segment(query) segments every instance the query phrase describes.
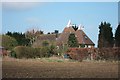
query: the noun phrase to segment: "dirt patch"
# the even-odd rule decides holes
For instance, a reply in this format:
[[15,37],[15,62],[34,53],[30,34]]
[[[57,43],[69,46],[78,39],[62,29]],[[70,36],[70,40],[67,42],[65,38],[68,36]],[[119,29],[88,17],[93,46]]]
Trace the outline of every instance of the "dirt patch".
[[100,61],[102,62],[91,61],[85,62],[87,61],[79,62],[63,62],[65,61],[61,62],[50,62],[44,61],[46,62],[39,60],[41,59],[28,59],[30,60],[23,59],[19,60],[21,59],[7,59],[9,58],[5,59],[7,58],[3,59],[2,64],[2,72],[3,70],[2,74],[3,78],[117,78],[118,76],[118,62],[104,62]]

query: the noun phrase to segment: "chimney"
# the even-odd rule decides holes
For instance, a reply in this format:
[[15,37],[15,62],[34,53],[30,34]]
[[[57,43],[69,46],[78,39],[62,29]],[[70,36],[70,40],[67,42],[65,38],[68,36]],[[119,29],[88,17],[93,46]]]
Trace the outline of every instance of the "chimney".
[[57,30],[55,30],[56,37],[57,39],[59,31]]

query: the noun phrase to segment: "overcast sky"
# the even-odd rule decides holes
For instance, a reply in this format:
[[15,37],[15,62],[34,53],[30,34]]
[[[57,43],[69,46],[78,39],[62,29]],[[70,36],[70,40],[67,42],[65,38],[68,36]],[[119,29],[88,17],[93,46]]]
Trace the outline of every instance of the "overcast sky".
[[18,2],[3,2],[2,5],[2,33],[6,33],[8,31],[15,32],[13,31],[20,32],[24,32],[28,30],[29,29],[34,28],[39,29],[44,31],[44,33],[51,32],[52,32],[55,30],[59,30],[59,32],[62,32],[69,20],[71,20],[73,24],[80,25],[80,24],[84,26],[84,31],[91,39],[96,45],[97,46],[98,35],[99,29],[98,29],[100,21],[106,21],[112,24],[113,32],[114,32],[117,26],[118,22],[118,3],[116,2]]

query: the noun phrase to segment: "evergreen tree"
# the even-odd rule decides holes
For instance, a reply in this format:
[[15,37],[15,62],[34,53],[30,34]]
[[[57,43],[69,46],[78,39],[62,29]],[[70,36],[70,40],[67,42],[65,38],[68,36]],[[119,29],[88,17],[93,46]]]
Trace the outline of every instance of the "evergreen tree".
[[116,47],[120,47],[120,22],[116,30],[115,35],[115,45]]
[[18,45],[24,45],[22,46],[29,45],[30,40],[26,38],[25,39],[25,34],[20,33],[18,32],[14,32],[12,33],[8,31],[6,34],[7,35],[11,37],[15,38],[18,43]]
[[114,42],[112,30],[111,25],[110,23],[103,22],[105,23],[101,22],[101,24],[99,26],[99,33],[98,42],[98,46],[99,48],[106,47],[113,47]]
[[79,46],[76,36],[75,38],[75,34],[71,33],[69,36],[68,41],[68,46],[71,47],[78,47]]

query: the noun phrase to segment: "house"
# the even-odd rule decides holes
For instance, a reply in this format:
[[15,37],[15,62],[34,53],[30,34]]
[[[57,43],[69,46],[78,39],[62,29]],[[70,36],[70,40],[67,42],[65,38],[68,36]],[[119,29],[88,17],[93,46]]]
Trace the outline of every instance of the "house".
[[68,39],[70,34],[73,33],[74,33],[77,39],[79,44],[79,48],[82,47],[89,48],[94,47],[95,44],[94,44],[90,38],[86,35],[82,29],[82,26],[78,26],[80,27],[76,30],[73,29],[73,26],[75,25],[71,24],[71,23],[70,19],[67,25],[64,29],[62,33],[58,33],[58,31],[56,34],[56,30],[53,34],[47,34],[39,35],[33,44],[34,47],[42,46],[43,41],[48,41],[49,43],[56,44],[58,47],[67,45]]
[[72,26],[74,26],[73,23],[72,25],[70,20],[67,25],[64,29],[63,31],[57,39],[56,42],[58,46],[62,46],[67,45],[68,39],[70,34],[73,33],[75,34],[75,38],[76,37],[79,44],[79,48],[82,47],[89,48],[94,47],[95,44],[94,44],[90,38],[86,35],[82,29],[82,26],[81,25],[77,27],[80,27],[75,31]]
[[42,46],[43,42],[46,41],[50,44],[56,44],[56,41],[57,37],[61,34],[57,34],[53,33],[55,34],[45,34],[39,35],[33,44],[33,47],[38,47]]

